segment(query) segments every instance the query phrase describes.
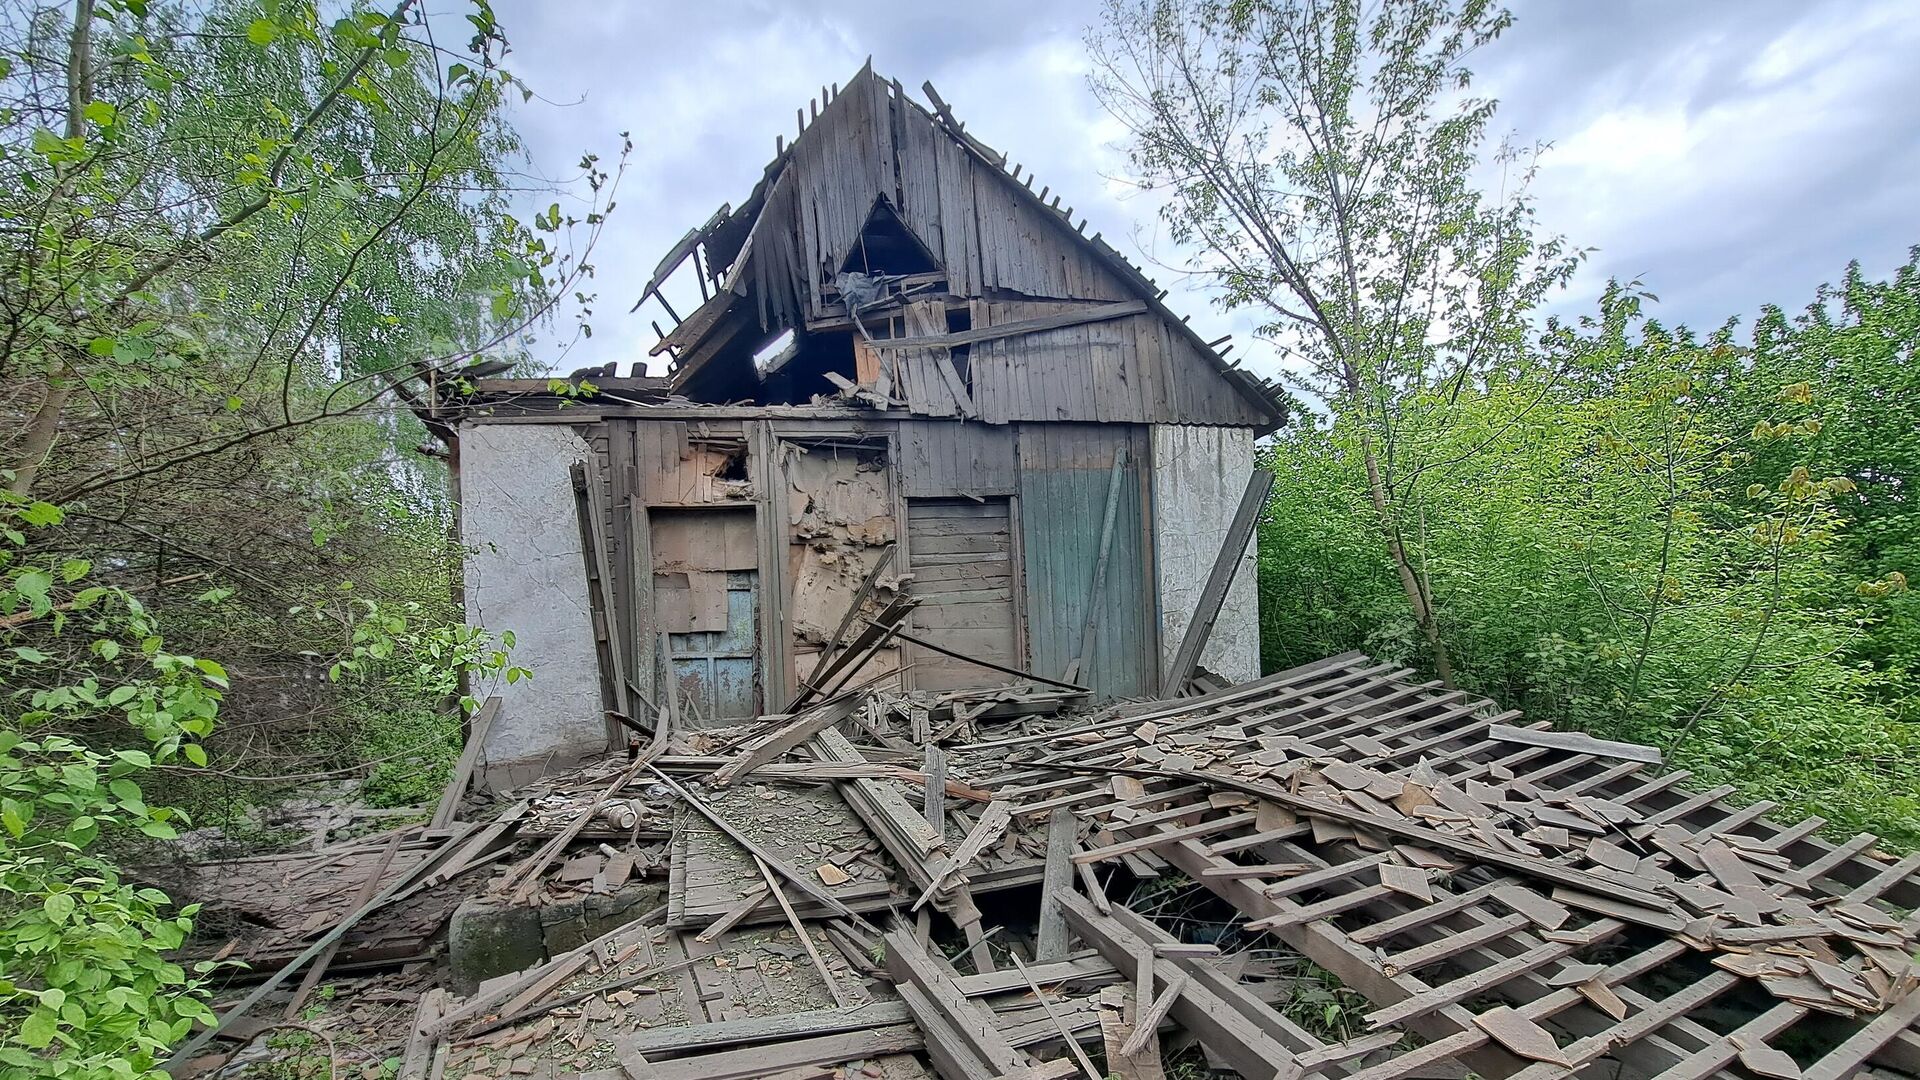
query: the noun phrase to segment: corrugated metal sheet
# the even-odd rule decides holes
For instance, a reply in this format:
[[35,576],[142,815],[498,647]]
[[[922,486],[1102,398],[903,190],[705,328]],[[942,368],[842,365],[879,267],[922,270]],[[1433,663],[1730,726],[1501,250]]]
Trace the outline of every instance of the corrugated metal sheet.
[[1125,446],[1128,463],[1116,515],[1092,656],[1085,658],[1079,678],[1102,698],[1150,694],[1158,687],[1158,653],[1144,520],[1142,477],[1148,454],[1144,428],[1118,425],[1049,424],[1018,427],[1021,537],[1024,553],[1031,670],[1054,677],[1062,675],[1078,652],[1089,612],[1114,453]]

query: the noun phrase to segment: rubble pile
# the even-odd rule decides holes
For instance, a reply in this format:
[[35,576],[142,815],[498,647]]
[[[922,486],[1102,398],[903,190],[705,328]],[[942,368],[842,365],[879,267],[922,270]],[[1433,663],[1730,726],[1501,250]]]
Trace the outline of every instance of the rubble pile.
[[177,1059],[175,1074],[239,1075],[260,1058],[261,1018],[296,1008],[320,976],[386,967],[398,981],[368,1000],[412,1003],[388,1048],[407,1080],[574,1076],[642,1080],[1067,1077],[1156,1080],[1205,1068],[1255,1078],[1852,1076],[1913,1074],[1920,1065],[1919,856],[1886,854],[1871,835],[1830,843],[1817,820],[1784,824],[1662,765],[1655,749],[1554,730],[1356,653],[1176,699],[1091,706],[1074,690],[1032,682],[941,694],[870,688],[840,692],[737,727],[653,732],[648,744],[514,792],[469,795],[461,778],[437,820],[311,852],[223,868],[202,954],[249,960],[259,984]]

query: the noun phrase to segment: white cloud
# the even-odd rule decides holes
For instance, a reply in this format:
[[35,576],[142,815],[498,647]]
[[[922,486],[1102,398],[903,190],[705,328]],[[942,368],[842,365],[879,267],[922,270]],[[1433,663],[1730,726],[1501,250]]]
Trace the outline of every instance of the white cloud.
[[[1667,299],[1666,316],[1708,323],[1768,300],[1799,304],[1854,256],[1883,272],[1917,240],[1910,209],[1920,191],[1920,150],[1912,136],[1920,85],[1920,6],[1907,1],[1805,3],[1801,0],[1622,0],[1617,5],[1524,5],[1516,29],[1480,56],[1481,88],[1503,99],[1502,126],[1554,142],[1536,185],[1546,226],[1601,250],[1572,302],[1585,303],[1606,275],[1641,276]],[[510,66],[563,108],[534,102],[516,111],[537,167],[564,176],[584,148],[605,151],[622,129],[635,135],[633,164],[597,258],[601,298],[593,341],[565,361],[569,365],[640,359],[655,339],[643,315],[625,315],[663,251],[722,202],[742,199],[819,86],[847,78],[867,57],[914,92],[931,78],[972,132],[1025,166],[1111,242],[1172,289],[1171,302],[1210,338],[1232,331],[1254,369],[1271,373],[1279,362],[1245,336],[1254,319],[1217,312],[1156,263],[1178,262],[1155,225],[1156,200],[1122,183],[1121,129],[1092,100],[1081,33],[1099,14],[1096,0],[980,0],[941,8],[830,0],[804,6],[746,0],[646,6],[497,0],[496,7],[517,47]]]

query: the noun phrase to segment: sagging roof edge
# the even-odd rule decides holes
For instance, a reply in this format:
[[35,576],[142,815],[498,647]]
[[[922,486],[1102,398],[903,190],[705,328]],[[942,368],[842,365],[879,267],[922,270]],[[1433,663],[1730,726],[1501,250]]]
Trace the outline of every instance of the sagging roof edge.
[[[1073,242],[1083,247],[1148,305],[1148,309],[1185,338],[1196,351],[1251,404],[1271,419],[1255,431],[1264,436],[1285,425],[1297,406],[1284,389],[1228,361],[1185,320],[1164,303],[1165,292],[1097,232],[1089,236],[1074,226],[1068,212],[1050,205],[1007,169],[1007,156],[965,132],[928,81],[922,87],[936,107],[932,110],[907,96],[898,80],[883,80],[873,71],[870,58],[846,88],[834,91],[833,102],[863,79],[876,79],[893,91],[893,99],[917,110],[974,159],[983,164],[1029,206],[1038,209]],[[802,140],[809,138],[826,113],[825,107],[790,143],[784,143],[740,208],[724,220],[718,211],[696,233],[711,232],[723,224],[752,215],[746,238],[730,263],[722,287],[650,350],[652,356],[671,348],[680,329],[689,326],[699,335],[683,343],[689,345],[705,338],[734,302],[747,296],[743,261],[750,256],[770,192],[784,174]],[[703,363],[674,370],[670,378],[676,390],[696,375]],[[659,272],[649,286],[649,292],[658,287]]]

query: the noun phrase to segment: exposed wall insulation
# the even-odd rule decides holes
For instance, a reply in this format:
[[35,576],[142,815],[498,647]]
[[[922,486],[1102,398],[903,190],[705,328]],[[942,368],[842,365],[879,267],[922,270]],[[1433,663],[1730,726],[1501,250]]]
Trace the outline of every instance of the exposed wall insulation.
[[[884,441],[782,440],[778,441],[785,484],[782,503],[788,528],[786,628],[792,643],[795,671],[783,674],[791,691],[799,678],[812,673],[821,651],[840,627],[862,583],[897,536],[888,446]],[[894,597],[895,574],[884,574],[862,609],[873,614]],[[890,649],[852,677],[857,681],[897,666],[897,651]]]
[[571,467],[587,459],[591,448],[569,425],[470,425],[462,434],[462,538],[469,551],[465,580],[467,620],[497,633],[509,629],[516,635],[513,663],[536,671],[536,679],[474,688],[477,695],[499,694],[503,711],[491,728],[483,751],[489,783],[518,783],[510,764],[551,758],[565,763],[606,749],[596,649]]
[[[1161,664],[1163,672],[1177,650],[1253,469],[1253,435],[1249,429],[1169,425],[1152,426],[1154,529],[1161,610]],[[1249,544],[1200,659],[1200,666],[1235,683],[1259,676],[1255,539]]]

